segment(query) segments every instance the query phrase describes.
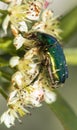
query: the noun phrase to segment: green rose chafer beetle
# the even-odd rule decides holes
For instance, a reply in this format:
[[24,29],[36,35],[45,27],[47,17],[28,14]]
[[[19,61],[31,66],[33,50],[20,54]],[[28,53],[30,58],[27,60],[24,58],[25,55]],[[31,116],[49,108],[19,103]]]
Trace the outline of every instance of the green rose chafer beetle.
[[39,46],[40,47],[40,51],[43,51],[45,56],[45,59],[43,64],[46,65],[50,76],[53,87],[54,89],[55,85],[57,88],[58,84],[63,84],[68,77],[68,70],[65,57],[63,50],[57,39],[54,37],[52,35],[41,32],[33,32],[31,33],[30,33],[28,37],[29,39],[33,39],[36,40],[36,46]]

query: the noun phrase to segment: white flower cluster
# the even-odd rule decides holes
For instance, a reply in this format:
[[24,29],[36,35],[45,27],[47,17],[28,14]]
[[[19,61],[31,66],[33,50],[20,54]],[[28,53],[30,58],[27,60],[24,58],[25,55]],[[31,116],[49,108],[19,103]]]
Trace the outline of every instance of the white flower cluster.
[[[34,31],[38,31],[47,33],[59,38],[59,35],[60,31],[57,27],[58,23],[56,19],[56,18],[53,17],[53,12],[47,8],[50,2],[49,0],[5,0],[5,2],[9,3],[8,6],[8,14],[5,19],[3,23],[3,28],[6,35],[7,33],[7,31],[9,23],[10,23],[12,32],[15,37],[13,43],[16,48],[17,49],[21,48],[23,44],[26,48],[27,46],[29,49],[26,53],[23,58],[19,58],[18,56],[14,57],[10,60],[10,66],[13,67],[17,66],[17,71],[12,77],[11,84],[12,91],[9,95],[9,97],[7,105],[9,109],[1,116],[1,123],[5,122],[4,123],[8,128],[15,124],[15,119],[18,119],[20,122],[19,116],[22,116],[26,114],[30,114],[30,112],[25,108],[32,107],[39,107],[42,105],[42,101],[44,101],[48,103],[51,103],[55,101],[56,100],[56,96],[54,92],[52,92],[52,86],[51,82],[50,77],[47,70],[46,65],[43,65],[42,62],[46,59],[42,51],[41,53],[39,47],[35,47],[36,41],[27,39],[27,34],[28,34]],[[26,37],[26,38],[23,37],[22,33],[25,33]]]
[[32,107],[30,108],[36,107],[40,107],[43,100],[44,101],[48,103],[51,103],[55,101],[56,100],[56,96],[54,92],[52,92],[52,89],[48,86],[51,86],[51,82],[48,74],[47,71],[46,67],[45,66],[42,70],[41,67],[42,67],[41,62],[42,58],[41,55],[43,54],[38,55],[39,51],[37,48],[31,48],[24,56],[24,58],[19,60],[19,57],[13,57],[10,61],[10,63],[11,67],[15,67],[16,65],[18,66],[18,70],[12,77],[12,85],[13,91],[10,93],[8,101],[8,104],[7,104],[9,108],[2,116],[1,119],[1,124],[3,121],[8,128],[15,124],[15,119],[18,119],[20,122],[19,115],[24,116],[26,114],[30,114],[30,112],[25,108]]
[[22,37],[22,33],[27,33],[35,31],[39,31],[44,32],[56,37],[56,38],[60,39],[59,33],[60,35],[61,31],[58,27],[58,23],[59,23],[55,17],[53,16],[53,12],[49,9],[47,8],[50,3],[49,0],[9,0],[11,1],[6,0],[6,2],[10,2],[10,5],[8,7],[8,12],[9,12],[5,19],[3,23],[3,28],[6,35],[7,33],[7,29],[10,21],[11,25],[11,28],[12,32],[15,37],[14,41],[13,43],[16,48],[17,49],[21,48],[24,44],[26,45],[28,41],[25,41],[28,39],[24,39],[23,35]]

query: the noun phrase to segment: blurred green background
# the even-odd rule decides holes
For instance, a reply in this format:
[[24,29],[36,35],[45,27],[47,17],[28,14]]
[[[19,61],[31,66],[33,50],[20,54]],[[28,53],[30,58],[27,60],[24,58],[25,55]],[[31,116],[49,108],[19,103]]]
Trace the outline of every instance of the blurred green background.
[[[32,114],[31,116],[27,116],[22,119],[22,124],[18,124],[20,123],[17,121],[15,127],[9,128],[12,130],[64,130],[64,129],[60,122],[55,115],[45,103],[43,103],[43,106],[39,108],[36,108],[32,110],[32,109],[30,110]],[[58,92],[59,90],[59,92],[64,98],[72,108],[77,116],[77,99],[76,101],[77,97],[77,65],[68,65],[69,73],[69,77],[63,87],[57,89]],[[52,9],[54,10],[55,14],[56,15],[61,16],[59,15],[63,15],[69,11],[77,5],[77,0],[53,0],[52,5]],[[76,49],[77,47],[77,32],[75,32],[67,42],[66,40],[65,48],[71,48]],[[1,95],[0,98],[0,114],[4,112],[4,110],[7,110],[6,106],[6,102],[4,98]],[[7,130],[6,126],[3,124],[1,125],[0,126],[0,130]],[[75,59],[76,61],[77,59],[77,54]],[[73,20],[72,17],[71,20]]]

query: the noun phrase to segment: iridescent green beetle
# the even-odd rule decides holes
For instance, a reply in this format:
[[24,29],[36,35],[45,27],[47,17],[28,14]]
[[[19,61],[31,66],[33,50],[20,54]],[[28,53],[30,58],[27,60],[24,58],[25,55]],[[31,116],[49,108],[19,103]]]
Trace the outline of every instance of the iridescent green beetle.
[[39,45],[42,51],[44,51],[44,53],[46,57],[45,64],[47,64],[47,68],[51,79],[51,81],[53,85],[54,88],[55,84],[57,86],[59,84],[61,84],[65,82],[66,78],[68,78],[68,70],[66,62],[65,56],[63,52],[63,50],[61,46],[55,37],[52,36],[48,34],[40,32],[33,32],[33,34],[32,32],[30,36],[29,34],[29,39],[31,38],[32,40],[32,38],[37,41],[38,44],[36,45]]

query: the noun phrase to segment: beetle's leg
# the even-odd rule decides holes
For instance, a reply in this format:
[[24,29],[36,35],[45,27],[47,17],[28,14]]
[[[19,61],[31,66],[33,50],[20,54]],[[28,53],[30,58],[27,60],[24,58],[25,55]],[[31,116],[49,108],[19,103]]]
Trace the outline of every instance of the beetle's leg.
[[54,82],[53,74],[51,68],[52,65],[50,60],[48,56],[46,54],[45,66],[46,66],[49,73],[50,78],[53,86],[54,84],[55,86],[55,80]]

